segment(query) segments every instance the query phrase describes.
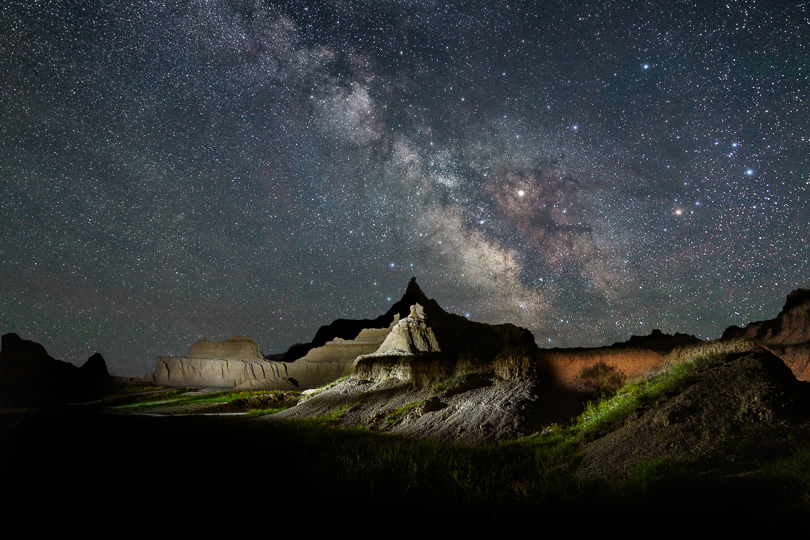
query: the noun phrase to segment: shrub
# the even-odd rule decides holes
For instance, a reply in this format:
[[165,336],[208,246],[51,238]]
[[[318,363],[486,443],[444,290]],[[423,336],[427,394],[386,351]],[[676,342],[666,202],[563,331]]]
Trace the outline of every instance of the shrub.
[[597,393],[613,393],[625,383],[626,375],[615,366],[607,364],[602,360],[593,365],[582,369],[578,378],[587,386]]

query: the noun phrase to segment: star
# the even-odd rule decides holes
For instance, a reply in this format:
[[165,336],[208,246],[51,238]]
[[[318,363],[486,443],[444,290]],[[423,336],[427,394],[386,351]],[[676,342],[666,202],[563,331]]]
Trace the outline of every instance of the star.
[[158,355],[183,354],[200,334],[215,340],[249,334],[267,354],[310,341],[319,327],[338,318],[370,318],[386,312],[414,274],[427,295],[483,322],[516,324],[533,332],[538,342],[562,347],[611,344],[652,328],[718,337],[726,326],[767,318],[793,288],[810,286],[810,251],[806,244],[808,187],[806,77],[795,61],[806,57],[806,20],[788,17],[775,2],[746,6],[752,24],[740,26],[733,10],[674,10],[662,0],[628,18],[620,2],[590,6],[544,4],[542,17],[517,16],[496,2],[457,3],[452,10],[418,2],[252,2],[159,3],[89,0],[85,2],[10,2],[0,18],[0,213],[0,311],[4,329],[45,344],[54,356],[79,365],[98,350],[116,375],[144,375]]

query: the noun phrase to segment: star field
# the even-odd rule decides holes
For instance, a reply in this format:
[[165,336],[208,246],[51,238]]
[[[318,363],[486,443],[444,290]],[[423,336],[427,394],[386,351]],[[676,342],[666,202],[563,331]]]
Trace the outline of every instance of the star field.
[[800,2],[728,1],[531,2],[239,1],[45,1],[6,1],[0,9],[0,328],[42,343],[51,355],[79,364],[98,350],[116,375],[140,375],[154,368],[155,355],[183,354],[196,339],[251,335],[267,355],[311,339],[318,327],[337,318],[377,317],[401,296],[411,276],[447,310],[489,323],[511,322],[530,329],[541,346],[596,346],[659,330],[716,338],[727,325],[774,317],[790,290],[810,284],[810,6]]

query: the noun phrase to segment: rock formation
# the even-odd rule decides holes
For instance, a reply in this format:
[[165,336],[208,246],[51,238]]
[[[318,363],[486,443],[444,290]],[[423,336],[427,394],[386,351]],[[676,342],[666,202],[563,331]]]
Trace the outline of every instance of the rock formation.
[[673,335],[665,334],[660,329],[654,329],[649,336],[631,336],[627,341],[614,343],[610,348],[623,349],[640,349],[653,350],[662,354],[666,354],[672,351],[675,347],[696,344],[702,341],[693,335],[678,333]]
[[222,342],[216,342],[210,341],[205,337],[193,345],[185,356],[192,358],[209,359],[242,360],[245,361],[262,361],[264,358],[260,352],[258,346],[253,339],[247,336],[232,336]]
[[363,426],[405,437],[418,438],[428,437],[452,442],[475,443],[530,434],[548,423],[562,421],[568,418],[567,412],[556,406],[558,394],[554,393],[554,376],[534,353],[506,352],[493,359],[483,360],[443,352],[415,351],[403,355],[403,349],[393,348],[378,354],[366,355],[357,359],[356,371],[351,376],[308,398],[304,398],[293,408],[274,414],[271,419],[291,419],[317,417],[340,411],[339,426]]
[[427,325],[425,312],[421,305],[417,303],[412,306],[409,316],[395,324],[382,343],[376,351],[366,356],[391,356],[412,355],[424,352],[440,352],[440,348],[432,329]]
[[153,379],[155,383],[167,386],[199,386],[244,389],[305,389],[319,387],[341,377],[352,373],[357,356],[376,351],[399,319],[396,315],[390,326],[376,329],[362,329],[354,339],[336,338],[310,350],[304,357],[290,363],[270,360],[263,357],[253,339],[249,337],[232,337],[222,342],[214,342],[204,339],[192,345],[187,354],[180,357],[164,356],[158,357]]
[[322,346],[334,338],[353,339],[363,329],[388,327],[396,315],[400,320],[409,316],[411,307],[416,304],[421,305],[438,342],[444,351],[472,351],[491,356],[506,347],[537,349],[533,335],[527,330],[508,323],[504,324],[492,325],[470,321],[462,316],[449,313],[442,309],[436,301],[428,298],[417,283],[415,278],[411,278],[401,299],[397,302],[384,314],[374,319],[351,320],[339,319],[328,325],[320,327],[311,343],[294,345],[285,355],[284,362],[290,362],[304,356],[311,349]]
[[283,357],[283,361],[270,360],[261,356],[258,348],[250,337],[232,338],[220,343],[204,339],[193,345],[188,353],[180,357],[166,356],[158,357],[153,379],[158,384],[172,386],[201,386],[266,389],[304,389],[318,387],[353,372],[356,358],[373,353],[390,355],[440,350],[455,353],[470,351],[482,357],[492,358],[500,351],[508,347],[537,350],[533,335],[528,330],[509,324],[491,325],[469,321],[465,317],[445,312],[435,300],[428,299],[413,277],[402,298],[383,315],[374,319],[352,320],[340,319],[320,328],[312,342],[293,346]]
[[103,358],[99,353],[94,353],[81,368],[64,361],[52,358],[41,344],[28,340],[24,340],[14,333],[9,333],[2,336],[2,343],[0,347],[0,392],[4,402],[19,404],[37,404],[47,401],[70,399],[79,399],[94,395],[104,390],[113,382]]
[[810,382],[810,290],[802,289],[796,289],[789,294],[783,308],[775,318],[770,320],[753,322],[743,328],[732,326],[726,329],[721,339],[726,340],[742,339],[757,344],[765,346],[784,361],[791,369],[798,379]]
[[339,378],[353,373],[356,359],[361,356],[376,351],[400,322],[399,314],[395,314],[390,325],[383,328],[375,328],[361,329],[354,339],[349,340],[337,337],[327,342],[323,345],[312,349],[303,357],[293,362],[286,364],[289,372],[296,380],[306,381],[305,388],[312,388],[324,385]]
[[192,346],[187,354],[180,357],[168,356],[159,356],[153,378],[156,384],[168,386],[195,386],[237,388],[294,388],[296,384],[287,373],[285,363],[265,361],[252,337],[239,336],[229,338],[222,342],[213,342],[204,338]]

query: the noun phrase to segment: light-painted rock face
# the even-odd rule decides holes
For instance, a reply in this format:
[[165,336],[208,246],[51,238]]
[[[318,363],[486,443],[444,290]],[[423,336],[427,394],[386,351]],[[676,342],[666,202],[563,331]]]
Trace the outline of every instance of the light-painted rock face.
[[280,362],[233,360],[214,358],[163,357],[157,357],[157,365],[154,375],[155,383],[166,386],[196,386],[234,388],[250,388],[287,389],[294,388],[295,384],[289,380],[285,364]]
[[417,303],[412,306],[409,316],[395,324],[388,335],[376,351],[370,354],[364,355],[357,359],[378,356],[391,356],[412,355],[424,352],[440,352],[439,345],[431,328],[427,325],[425,313],[421,305]]
[[392,323],[386,328],[361,330],[355,339],[349,340],[339,338],[329,341],[322,346],[311,350],[307,355],[293,362],[286,364],[290,377],[302,383],[301,387],[308,388],[318,387],[353,373],[356,360],[359,356],[375,352],[399,322],[399,315],[395,315]]
[[359,355],[371,353],[377,350],[399,321],[399,316],[395,315],[393,322],[386,328],[361,330],[355,339],[351,340],[336,338],[319,347],[312,349],[303,357],[290,364],[291,365],[302,363],[327,363],[331,362],[350,363]]
[[179,357],[159,356],[153,378],[155,383],[166,386],[200,386],[245,389],[304,389],[318,387],[353,373],[356,357],[376,351],[399,321],[397,314],[389,327],[376,329],[363,329],[354,340],[337,338],[320,347],[313,349],[305,356],[291,363],[269,361],[262,356],[256,343],[249,337],[231,337],[222,342],[209,341],[205,338],[194,344],[186,355]]
[[210,341],[204,337],[192,346],[189,351],[184,357],[188,358],[207,359],[220,359],[254,361],[264,361],[258,346],[251,337],[245,336],[232,336],[221,342]]
[[192,345],[188,353],[182,357],[159,356],[153,376],[155,383],[166,386],[201,386],[231,388],[284,389],[295,388],[295,382],[291,381],[284,363],[268,361],[262,356],[257,345],[252,338],[245,336],[233,336],[221,342],[210,341],[205,338]]

